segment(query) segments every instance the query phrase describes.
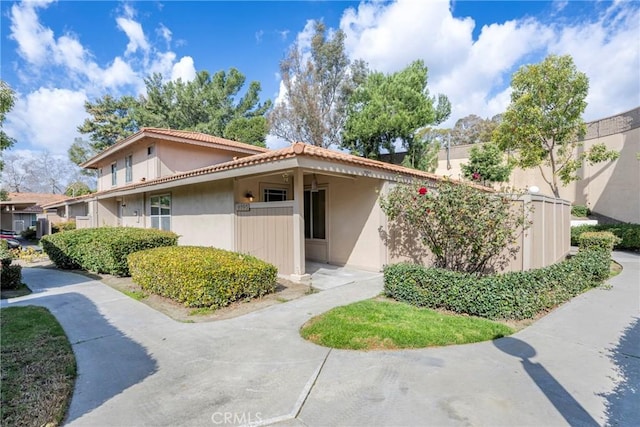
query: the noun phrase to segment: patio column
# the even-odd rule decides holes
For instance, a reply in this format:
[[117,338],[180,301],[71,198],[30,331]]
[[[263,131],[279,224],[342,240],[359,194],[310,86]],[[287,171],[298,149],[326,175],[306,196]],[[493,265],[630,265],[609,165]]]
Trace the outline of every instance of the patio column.
[[293,273],[290,278],[295,281],[301,282],[310,280],[310,275],[305,274],[305,249],[304,226],[304,183],[303,172],[299,167],[294,171],[293,182],[293,194],[294,198],[293,215]]

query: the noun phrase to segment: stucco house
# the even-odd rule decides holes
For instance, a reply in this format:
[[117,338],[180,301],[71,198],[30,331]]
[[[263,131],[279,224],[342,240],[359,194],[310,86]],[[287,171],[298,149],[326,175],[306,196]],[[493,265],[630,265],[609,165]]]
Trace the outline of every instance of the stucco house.
[[[251,254],[276,265],[280,273],[294,280],[304,280],[306,260],[379,271],[385,264],[418,255],[415,248],[403,250],[378,203],[379,194],[398,182],[419,178],[434,186],[439,178],[433,174],[300,143],[276,150],[267,149],[195,132],[153,128],[145,128],[99,153],[81,166],[98,171],[98,189],[96,193],[46,205],[50,209],[57,209],[58,215],[76,219],[77,227],[124,226],[165,229],[180,234],[179,244],[210,246]],[[552,251],[548,264],[556,261],[568,251],[568,232],[567,239],[559,239],[565,247]],[[521,262],[515,269],[529,268],[529,264]]]
[[36,226],[38,217],[42,215],[44,211],[43,206],[48,204],[61,202],[67,199],[67,196],[60,194],[38,193],[26,192],[9,192],[7,201],[0,201],[0,228],[4,230],[10,230],[19,233],[32,226]]
[[211,246],[252,254],[275,264],[281,274],[291,275],[295,279],[304,278],[306,259],[378,271],[391,258],[378,230],[386,226],[386,219],[377,202],[379,193],[389,183],[404,179],[421,178],[435,182],[438,178],[432,174],[299,143],[275,151],[195,132],[153,128],[144,128],[85,162],[82,167],[98,170],[98,188],[96,193],[46,205],[50,209],[57,209],[60,216],[76,219],[77,227],[125,226],[166,229],[180,234],[179,244]]

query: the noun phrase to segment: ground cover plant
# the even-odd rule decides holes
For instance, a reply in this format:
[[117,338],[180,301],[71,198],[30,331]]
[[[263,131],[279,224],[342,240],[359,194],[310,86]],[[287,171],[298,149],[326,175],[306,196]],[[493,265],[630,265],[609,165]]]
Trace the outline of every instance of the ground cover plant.
[[312,319],[301,328],[301,336],[317,344],[335,348],[361,350],[416,348],[470,343],[494,339],[509,335],[514,332],[511,328],[503,324],[475,317],[447,314],[394,301],[367,300],[344,306],[338,307]]
[[129,254],[150,248],[176,245],[178,237],[175,233],[159,230],[128,227],[101,227],[95,228],[72,230],[45,236],[41,240],[44,251],[58,268],[69,269],[82,269],[98,273],[106,273],[119,276],[128,276],[129,272],[126,258]]
[[0,417],[2,426],[34,426],[57,425],[62,423],[72,395],[76,373],[76,363],[69,341],[60,325],[47,309],[40,307],[29,306],[4,308],[0,312],[0,322],[2,333],[2,345],[0,349],[2,386],[1,393]]
[[517,320],[531,318],[562,303],[579,294],[600,284],[610,276],[610,251],[618,239],[610,233],[590,233],[582,238],[579,252],[568,260],[543,268],[526,271],[482,276],[407,263],[403,263],[387,266],[384,270],[384,280],[385,294],[397,300],[421,307],[439,308],[492,319],[513,319]]
[[182,246],[178,247],[163,247],[137,252],[128,256],[129,269],[133,281],[145,291],[166,297],[182,303],[189,307],[205,307],[216,308],[225,306],[235,301],[256,298],[275,291],[277,275],[276,267],[252,256],[210,247]]

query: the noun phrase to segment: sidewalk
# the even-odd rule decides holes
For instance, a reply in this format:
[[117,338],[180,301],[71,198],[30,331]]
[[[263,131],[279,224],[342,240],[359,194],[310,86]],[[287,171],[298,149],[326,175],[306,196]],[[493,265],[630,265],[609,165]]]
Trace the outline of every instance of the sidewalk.
[[640,381],[639,294],[640,258],[637,254],[617,253],[613,255],[624,267],[623,273],[610,280],[611,289],[595,289],[578,297],[516,335],[492,342],[439,348],[390,352],[364,352],[332,350],[311,344],[300,338],[297,330],[309,318],[336,306],[375,296],[382,290],[381,278],[345,285],[232,319],[202,324],[179,323],[100,283],[78,275],[50,269],[24,269],[24,278],[34,291],[33,295],[2,302],[2,306],[34,304],[47,306],[63,325],[76,353],[79,374],[67,421],[68,425],[229,425],[233,424],[326,425],[594,425],[607,423],[627,425],[640,418],[638,396],[630,392]]

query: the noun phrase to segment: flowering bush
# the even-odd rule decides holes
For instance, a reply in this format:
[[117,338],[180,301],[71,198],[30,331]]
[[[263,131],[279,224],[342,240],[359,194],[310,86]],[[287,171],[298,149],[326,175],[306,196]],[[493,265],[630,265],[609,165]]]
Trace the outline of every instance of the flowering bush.
[[512,203],[521,195],[517,194],[498,194],[445,180],[437,184],[435,189],[429,190],[425,183],[403,184],[396,185],[387,195],[381,196],[380,203],[383,210],[391,221],[402,227],[410,227],[410,231],[416,233],[424,245],[428,247],[435,257],[434,266],[450,270],[469,273],[488,274],[505,266],[518,252],[517,239],[528,226],[523,208]]

